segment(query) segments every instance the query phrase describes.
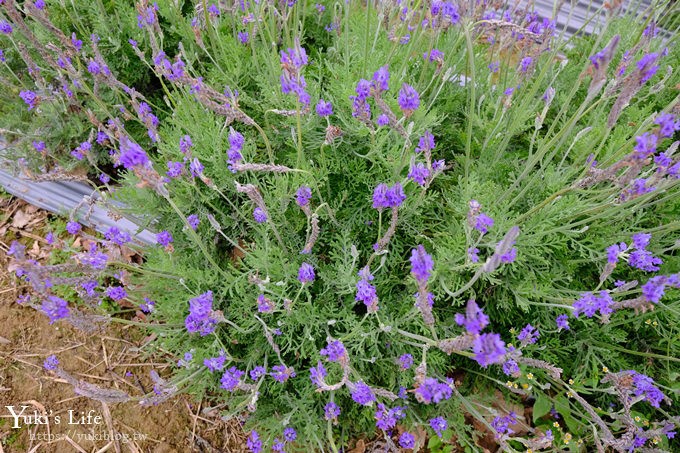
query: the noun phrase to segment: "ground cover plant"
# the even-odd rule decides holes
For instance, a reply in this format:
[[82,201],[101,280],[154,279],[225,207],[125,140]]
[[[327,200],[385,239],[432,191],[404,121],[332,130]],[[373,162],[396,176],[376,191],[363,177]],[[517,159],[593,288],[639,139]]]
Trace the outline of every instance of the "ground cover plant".
[[[133,236],[112,228],[87,250],[72,246],[88,207],[71,213],[63,234],[48,237],[61,264],[39,265],[26,258],[21,242],[12,245],[13,269],[34,288],[18,302],[43,310],[52,322],[68,322],[95,332],[98,324],[120,321],[154,331],[157,346],[178,355],[173,377],[153,375],[154,394],[134,395],[79,382],[51,356],[44,368],[75,385],[77,392],[105,402],[135,400],[152,405],[183,391],[207,399],[227,417],[241,417],[249,434],[247,449],[340,451],[360,435],[375,439],[378,449],[477,450],[486,429],[504,451],[673,451],[678,423],[679,218],[680,214],[678,140],[680,121],[677,36],[658,32],[657,22],[674,31],[678,24],[670,3],[658,2],[641,16],[607,4],[608,21],[590,37],[561,40],[551,19],[501,2],[176,2],[0,2],[3,92],[2,115],[16,171],[37,179],[86,178],[107,199],[116,198],[157,233],[157,246],[142,250],[143,264],[120,260],[123,247],[135,247]],[[498,403],[499,399],[533,409],[519,414]]]

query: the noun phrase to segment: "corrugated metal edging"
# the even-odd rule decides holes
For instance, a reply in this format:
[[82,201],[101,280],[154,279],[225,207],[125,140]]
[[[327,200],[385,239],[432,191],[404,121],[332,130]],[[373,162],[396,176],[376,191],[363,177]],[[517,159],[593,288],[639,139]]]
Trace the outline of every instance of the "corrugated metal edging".
[[[578,32],[582,34],[591,34],[599,30],[606,19],[606,11],[603,7],[607,0],[593,0],[588,2],[582,1],[571,3],[565,0],[555,19],[556,23],[556,36],[568,39]],[[646,18],[651,11],[652,0],[624,0],[618,15],[627,14],[642,14],[641,18]],[[544,17],[552,18],[555,5],[560,1],[546,0],[538,0],[532,1],[522,0],[519,4],[523,7],[527,5],[534,5],[534,10]],[[670,31],[658,29],[658,36],[662,39],[668,39],[673,35]]]
[[[0,167],[0,185],[9,193],[43,209],[59,214],[68,216],[79,204],[83,204],[73,215],[79,222],[103,233],[113,226],[131,235],[135,241],[143,245],[150,245],[155,243],[155,235],[151,232],[138,226],[139,221],[124,217],[117,220],[110,215],[96,191],[84,184],[75,182],[37,182],[20,178]],[[87,196],[97,201],[91,204],[82,203]]]

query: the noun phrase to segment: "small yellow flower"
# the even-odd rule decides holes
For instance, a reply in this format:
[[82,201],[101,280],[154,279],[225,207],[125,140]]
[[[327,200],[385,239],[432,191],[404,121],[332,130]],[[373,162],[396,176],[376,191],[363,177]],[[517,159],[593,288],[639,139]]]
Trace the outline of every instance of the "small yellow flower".
[[650,325],[651,325],[652,322],[651,319],[647,319],[645,322],[645,324]]
[[643,422],[643,426],[648,427],[650,424],[648,420],[644,420]]
[[655,445],[658,444],[660,442],[660,438],[656,437],[655,438],[654,437],[652,441]]
[[530,448],[529,447],[526,451],[526,453],[533,453],[533,450]]
[[506,383],[506,387],[507,386],[510,388],[514,387],[513,386],[513,382],[511,381],[507,381]]
[[523,389],[528,389],[529,387],[530,386],[526,383],[523,383],[522,386]]
[[572,438],[572,435],[570,433],[566,433],[563,440],[565,444],[569,444]]
[[553,427],[557,428],[561,427],[560,426],[558,422],[553,422]]
[[516,329],[513,327],[514,328],[510,328],[509,331],[512,335],[513,334],[516,333]]
[[583,440],[582,439],[578,439],[577,442],[578,445],[583,444]]
[[572,398],[573,397],[573,393],[570,391],[569,390],[566,394],[566,395],[568,398]]
[[641,420],[641,418],[639,416],[635,416],[634,418],[635,422],[640,422]]
[[568,383],[570,384],[568,385],[572,385],[574,384],[574,380],[573,379],[569,379]]
[[657,325],[658,327],[658,323],[655,319],[655,321],[653,321],[652,325],[656,327]]
[[533,373],[528,373],[526,377],[528,378],[526,379],[532,380],[534,377]]
[[604,373],[608,373],[609,371],[608,367],[604,366],[603,365],[602,370]]
[[516,390],[518,388],[518,384],[516,383],[514,383],[513,386]]

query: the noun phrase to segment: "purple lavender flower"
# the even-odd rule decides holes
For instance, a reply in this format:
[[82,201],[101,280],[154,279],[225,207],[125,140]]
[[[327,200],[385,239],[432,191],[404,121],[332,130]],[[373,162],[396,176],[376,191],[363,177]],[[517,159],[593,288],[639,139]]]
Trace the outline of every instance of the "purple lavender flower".
[[340,408],[337,404],[333,402],[330,402],[325,405],[324,410],[324,416],[326,420],[337,420],[337,418],[340,414],[341,412]]
[[632,267],[648,272],[657,271],[660,269],[658,265],[664,263],[661,259],[652,255],[652,253],[648,251],[643,249],[644,250],[636,250],[630,254],[628,260],[628,264]]
[[406,198],[406,196],[403,190],[401,183],[397,182],[387,191],[386,196],[388,204],[388,207],[392,207],[392,208],[401,206]]
[[200,220],[197,214],[192,214],[187,217],[187,221],[189,225],[194,231],[198,228],[200,221]]
[[362,301],[369,310],[373,312],[377,311],[378,296],[376,288],[370,282],[373,278],[368,267],[365,267],[358,273],[361,278],[356,285],[356,294],[355,301]]
[[189,333],[194,333],[198,332],[201,336],[205,336],[213,332],[217,324],[217,321],[214,316],[212,308],[213,298],[212,290],[207,292],[189,300],[189,314],[185,320],[185,327]]
[[608,292],[603,290],[601,291],[599,296],[592,294],[591,292],[583,293],[580,298],[573,303],[574,310],[573,314],[577,318],[581,313],[590,318],[599,311],[602,316],[610,314],[613,310],[610,305],[613,305],[613,301]]
[[43,365],[44,369],[50,371],[54,371],[59,365],[59,361],[56,355],[52,354],[45,359]]
[[105,184],[109,183],[111,178],[106,174],[105,173],[101,173],[98,178],[103,184]]
[[429,169],[422,163],[417,163],[417,164],[413,161],[409,170],[407,177],[423,187],[427,180],[430,175]]
[[190,163],[189,167],[191,175],[195,177],[199,177],[203,173],[204,169],[204,165],[200,162],[198,158],[194,158]]
[[[376,89],[377,92],[386,91],[389,89],[388,80],[389,82],[390,74],[387,65],[380,67],[374,74],[373,77],[373,82],[372,86]],[[357,87],[357,92],[359,90]]]
[[291,427],[287,427],[289,428],[285,428],[283,432],[283,436],[286,442],[291,442],[295,441],[297,437],[297,433],[295,429]]
[[250,37],[248,31],[239,31],[237,34],[237,38],[241,44],[245,45],[249,43]]
[[368,80],[360,79],[355,90],[357,95],[356,98],[360,101],[364,101],[368,98],[370,94],[371,84]]
[[66,228],[67,232],[73,235],[77,234],[81,231],[82,227],[78,222],[73,221],[69,221],[66,226]]
[[152,25],[157,22],[156,13],[158,10],[158,5],[154,2],[153,6],[149,6],[144,10],[137,16],[138,24],[138,28],[142,29],[146,26]]
[[38,97],[36,93],[32,91],[28,90],[22,90],[19,95],[24,102],[28,105],[28,109],[29,111],[36,107],[38,101]]
[[506,352],[505,344],[501,339],[500,335],[493,333],[485,333],[475,338],[473,345],[473,351],[475,354],[475,359],[481,366],[485,368],[490,364],[499,363],[502,361]]
[[410,369],[414,362],[413,356],[410,354],[406,353],[399,357],[398,361],[400,365],[400,369],[403,371],[409,369]]
[[13,28],[10,23],[9,23],[5,21],[0,21],[0,32],[7,35],[11,34],[13,30]]
[[444,431],[448,428],[448,424],[446,420],[442,417],[437,417],[429,420],[430,426],[438,437],[442,437]]
[[266,374],[266,370],[265,367],[261,366],[256,366],[251,370],[249,374],[251,379],[254,381],[256,381]]
[[404,432],[400,435],[399,440],[399,446],[405,449],[413,449],[415,446],[415,439],[414,435],[408,432]]
[[480,213],[480,214],[476,216],[474,228],[483,234],[487,233],[489,228],[491,228],[494,224],[494,220],[490,217],[484,213]]
[[467,303],[465,315],[459,313],[455,315],[454,319],[457,324],[465,327],[466,331],[471,334],[479,334],[489,323],[489,317],[483,313],[482,309],[477,305],[475,300],[471,299]]
[[632,244],[634,248],[641,250],[646,248],[649,244],[652,235],[648,233],[637,233],[632,236]]
[[362,381],[360,381],[351,385],[351,396],[354,401],[359,404],[364,406],[368,406],[372,404],[376,399],[375,395],[370,387]]
[[523,345],[530,344],[534,344],[540,336],[540,334],[538,330],[530,324],[527,324],[518,335],[517,338]]
[[110,286],[106,288],[105,292],[107,296],[114,300],[118,301],[123,299],[127,296],[127,292],[126,292],[124,287],[120,286]]
[[660,114],[655,120],[655,124],[658,124],[660,127],[659,134],[663,137],[669,138],[673,136],[676,131],[680,130],[680,121],[675,121],[675,115],[668,113]]
[[634,148],[634,157],[638,159],[644,159],[655,153],[658,139],[656,135],[655,135],[648,132],[636,137],[636,144]]
[[41,152],[45,151],[46,147],[46,145],[44,141],[33,141],[32,144],[34,148],[37,152]]
[[650,278],[641,288],[642,294],[647,301],[654,303],[658,303],[665,294],[665,288],[667,280],[667,277],[661,275]]
[[373,198],[373,208],[378,209],[382,209],[388,207],[387,194],[389,188],[386,183],[381,183],[374,189]]
[[263,293],[258,296],[257,302],[258,308],[258,312],[263,313],[270,313],[274,310],[274,305],[271,300],[265,297]]
[[433,259],[426,251],[423,245],[418,245],[412,252],[410,260],[411,264],[411,272],[417,280],[419,284],[425,284],[429,278],[434,265]]
[[284,365],[277,365],[272,367],[272,371],[270,374],[276,382],[282,383],[286,382],[289,378],[297,376],[292,367],[287,367]]
[[316,110],[317,114],[321,117],[325,117],[329,116],[333,114],[333,111],[332,106],[330,102],[327,102],[322,99],[320,99],[317,104],[316,106]]
[[628,249],[627,243],[622,243],[610,245],[607,249],[607,259],[609,264],[616,264],[621,254]]
[[449,384],[439,382],[436,378],[427,377],[414,392],[417,400],[422,403],[427,404],[433,403],[437,404],[443,400],[449,400],[452,394],[452,389]]
[[139,307],[142,312],[147,314],[153,312],[156,302],[152,300],[145,296],[144,301],[144,302],[140,303]]
[[505,374],[510,376],[517,375],[521,372],[519,367],[516,361],[512,360],[508,360],[503,364],[502,369]]
[[122,232],[114,226],[112,226],[106,231],[104,235],[106,239],[115,243],[121,246],[131,241],[131,236],[126,232]]
[[497,435],[512,434],[513,430],[509,427],[517,423],[516,415],[514,412],[510,412],[507,416],[503,417],[495,417],[491,424],[492,428],[499,434]]
[[435,62],[433,61],[442,62],[443,64],[444,53],[440,51],[441,50],[435,48],[430,51],[423,54],[423,59],[430,62]]
[[167,161],[168,170],[166,174],[171,178],[177,178],[182,175],[181,174],[184,168],[184,164],[181,162],[169,161],[168,163]]
[[206,358],[203,363],[207,367],[210,372],[221,371],[224,367],[226,359],[226,356],[222,350],[220,354],[216,357]]
[[215,17],[220,16],[220,11],[218,7],[213,3],[212,2],[208,8],[208,11],[211,17]]
[[522,59],[520,63],[520,72],[526,73],[533,61],[532,57],[527,56]]
[[417,110],[420,104],[419,94],[413,87],[405,83],[404,82],[401,89],[398,94],[398,103],[401,109],[406,116],[410,116],[415,110]]
[[81,283],[81,287],[85,290],[87,295],[90,297],[95,297],[96,295],[95,289],[98,285],[98,282],[94,280],[92,280]]
[[298,279],[302,284],[309,283],[313,282],[315,278],[315,272],[313,267],[311,264],[304,262],[300,267],[298,273]]
[[564,314],[560,314],[562,315],[557,316],[556,321],[558,331],[565,330],[570,330],[570,327],[568,321],[568,315]]
[[240,384],[240,378],[244,375],[243,371],[239,370],[235,367],[232,367],[225,371],[221,379],[221,388],[233,392]]
[[406,416],[405,412],[406,408],[404,407],[397,406],[388,410],[383,403],[377,404],[377,410],[375,413],[375,417],[377,421],[376,426],[380,429],[386,431],[391,429],[395,427],[398,420],[402,419]]
[[191,148],[193,145],[193,143],[190,136],[188,135],[184,135],[186,136],[181,137],[179,141],[179,148],[182,153],[185,154],[189,153]]
[[303,207],[308,205],[312,196],[311,189],[307,186],[301,186],[296,192],[296,202],[298,206]]
[[124,137],[121,140],[121,144],[119,162],[127,169],[131,169],[138,166],[146,166],[149,162],[149,158],[139,145]]
[[645,54],[636,64],[640,78],[640,83],[641,85],[645,83],[649,80],[655,75],[659,68],[659,66],[655,64],[660,56],[658,53],[652,53],[648,54]]
[[376,122],[377,126],[382,127],[383,127],[389,124],[389,118],[385,113],[381,114],[377,117]]
[[82,48],[82,44],[83,44],[82,40],[78,39],[74,31],[71,36],[71,41],[72,45],[76,48],[77,51],[80,51]]
[[667,397],[654,385],[654,381],[649,377],[635,371],[630,370],[633,379],[634,391],[634,396],[643,396],[644,400],[648,401],[653,407],[659,408],[662,401]]
[[253,212],[253,216],[256,222],[261,224],[262,223],[266,222],[268,218],[267,215],[264,210],[263,211],[260,207],[256,207]]
[[250,434],[247,439],[246,446],[252,453],[261,453],[263,445],[256,430],[252,430]]
[[505,264],[513,263],[516,259],[517,254],[517,250],[516,247],[512,247],[509,251],[503,254],[502,254],[500,258],[502,263],[507,263]]
[[314,385],[318,387],[322,387],[324,378],[327,376],[327,371],[323,365],[322,361],[318,361],[317,366],[310,368],[310,379]]
[[95,60],[90,60],[87,67],[88,72],[94,75],[100,74],[101,72],[101,68],[98,62],[94,61]]
[[436,145],[435,144],[435,140],[433,135],[428,131],[426,131],[423,136],[419,137],[419,141],[418,145],[415,149],[416,153],[426,152],[434,149]]
[[479,249],[474,247],[470,247],[472,248],[468,248],[467,253],[469,258],[473,263],[477,263],[479,260]]
[[54,235],[52,231],[51,231],[46,234],[45,239],[48,244],[51,245],[53,244],[55,239]]
[[49,317],[50,321],[49,323],[52,324],[56,321],[67,317],[71,314],[68,308],[68,303],[64,300],[56,296],[51,295],[46,298],[43,302],[41,308],[44,313]]
[[166,230],[157,233],[156,238],[156,242],[161,245],[165,247],[169,246],[174,240],[171,234]]
[[320,355],[327,356],[327,360],[331,362],[339,362],[347,359],[347,352],[342,342],[338,340],[332,340],[334,341],[329,341],[326,347],[320,350]]

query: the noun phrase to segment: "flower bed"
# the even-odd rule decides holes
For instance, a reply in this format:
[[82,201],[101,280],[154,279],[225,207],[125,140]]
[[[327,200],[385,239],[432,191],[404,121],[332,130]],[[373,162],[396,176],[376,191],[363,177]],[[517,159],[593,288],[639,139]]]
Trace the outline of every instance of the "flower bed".
[[[90,330],[105,322],[132,323],[156,332],[155,345],[178,355],[173,379],[154,376],[154,394],[135,395],[74,383],[82,394],[108,402],[137,399],[143,404],[158,403],[181,391],[208,399],[228,417],[243,417],[250,432],[249,450],[339,449],[361,434],[378,438],[382,449],[422,449],[426,429],[429,449],[474,448],[486,428],[506,451],[609,448],[620,451],[657,446],[669,449],[677,422],[677,365],[679,184],[677,75],[670,68],[680,55],[679,47],[656,37],[656,21],[666,19],[665,9],[639,27],[636,16],[613,14],[599,34],[566,45],[554,38],[554,21],[516,9],[448,2],[310,4],[303,2],[139,2],[134,8],[106,2],[71,4],[5,0],[0,6],[5,90],[1,110],[17,153],[16,162],[25,172],[58,175],[83,167],[100,191],[109,191],[135,214],[156,219],[157,246],[143,251],[144,263],[128,263],[120,257],[132,238],[113,228],[86,249],[74,247],[71,236],[82,233],[74,212],[60,237],[49,239],[65,263],[39,266],[26,258],[19,242],[11,250],[17,275],[30,281],[36,294],[21,301],[44,311],[52,322],[70,322]],[[534,412],[514,413],[498,402],[497,389]],[[49,370],[68,381],[70,374],[51,359]]]

